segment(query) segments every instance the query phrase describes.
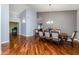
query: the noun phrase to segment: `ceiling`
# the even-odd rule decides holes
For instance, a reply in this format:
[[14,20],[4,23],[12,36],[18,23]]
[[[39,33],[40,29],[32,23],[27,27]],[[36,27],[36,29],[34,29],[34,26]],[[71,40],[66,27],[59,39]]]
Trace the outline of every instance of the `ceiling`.
[[36,4],[38,5],[34,4],[29,6],[33,7],[37,12],[43,12],[56,11],[60,11],[71,10],[75,10],[79,9],[79,4],[51,4],[51,6],[48,5],[50,4]]
[[75,10],[79,9],[79,4],[51,4],[51,6],[48,5],[50,4],[10,4],[10,9],[9,7],[10,11],[10,17],[16,17],[17,16],[24,10],[28,7],[32,8],[37,12],[43,12],[56,11],[64,11],[71,10]]
[[10,12],[8,13],[10,13],[10,17],[15,17],[15,18],[24,10],[25,10],[26,5],[20,4],[10,4],[9,7]]

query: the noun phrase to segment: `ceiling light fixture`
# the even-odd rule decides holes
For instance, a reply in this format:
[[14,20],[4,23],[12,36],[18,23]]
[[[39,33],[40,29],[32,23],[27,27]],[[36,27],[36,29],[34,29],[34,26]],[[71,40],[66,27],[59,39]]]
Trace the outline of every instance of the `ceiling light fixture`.
[[22,23],[26,23],[25,18],[24,20],[23,18]]

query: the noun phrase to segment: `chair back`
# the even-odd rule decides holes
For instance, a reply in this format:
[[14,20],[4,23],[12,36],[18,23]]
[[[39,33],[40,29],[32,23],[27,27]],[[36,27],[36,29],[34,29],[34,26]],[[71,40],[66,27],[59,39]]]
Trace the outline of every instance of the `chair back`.
[[71,39],[74,39],[76,35],[77,31],[74,31],[71,36]]
[[45,31],[45,33],[44,31],[45,37],[50,37],[50,35],[49,31]]
[[39,32],[38,29],[35,29],[35,33],[38,33]]
[[43,31],[39,31],[39,36],[42,37],[43,35]]
[[59,29],[54,29],[50,31],[53,32],[59,32],[60,34],[61,30]]
[[51,36],[56,39],[59,39],[59,33],[57,32],[51,32]]

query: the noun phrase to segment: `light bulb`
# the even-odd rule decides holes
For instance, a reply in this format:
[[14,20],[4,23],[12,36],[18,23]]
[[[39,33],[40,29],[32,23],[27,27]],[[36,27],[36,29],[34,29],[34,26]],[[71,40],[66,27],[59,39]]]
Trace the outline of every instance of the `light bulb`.
[[48,24],[50,24],[50,21],[45,22]]
[[22,21],[22,23],[25,23],[26,22],[24,18]]
[[51,24],[53,24],[53,21],[51,21]]

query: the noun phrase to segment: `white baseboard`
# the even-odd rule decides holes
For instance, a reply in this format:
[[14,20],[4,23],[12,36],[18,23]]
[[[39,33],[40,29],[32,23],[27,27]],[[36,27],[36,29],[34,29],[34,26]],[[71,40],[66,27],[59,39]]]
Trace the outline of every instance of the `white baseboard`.
[[78,41],[79,43],[79,40],[77,40]]
[[0,49],[0,56],[1,54],[1,47]]
[[1,42],[1,44],[9,43],[9,41],[3,41],[5,42]]
[[19,35],[26,36],[25,34],[21,34]]
[[79,42],[79,39],[75,39],[75,41]]
[[32,36],[34,35],[30,35],[20,34],[20,35],[28,37]]
[[29,37],[34,35],[26,35],[26,37]]

